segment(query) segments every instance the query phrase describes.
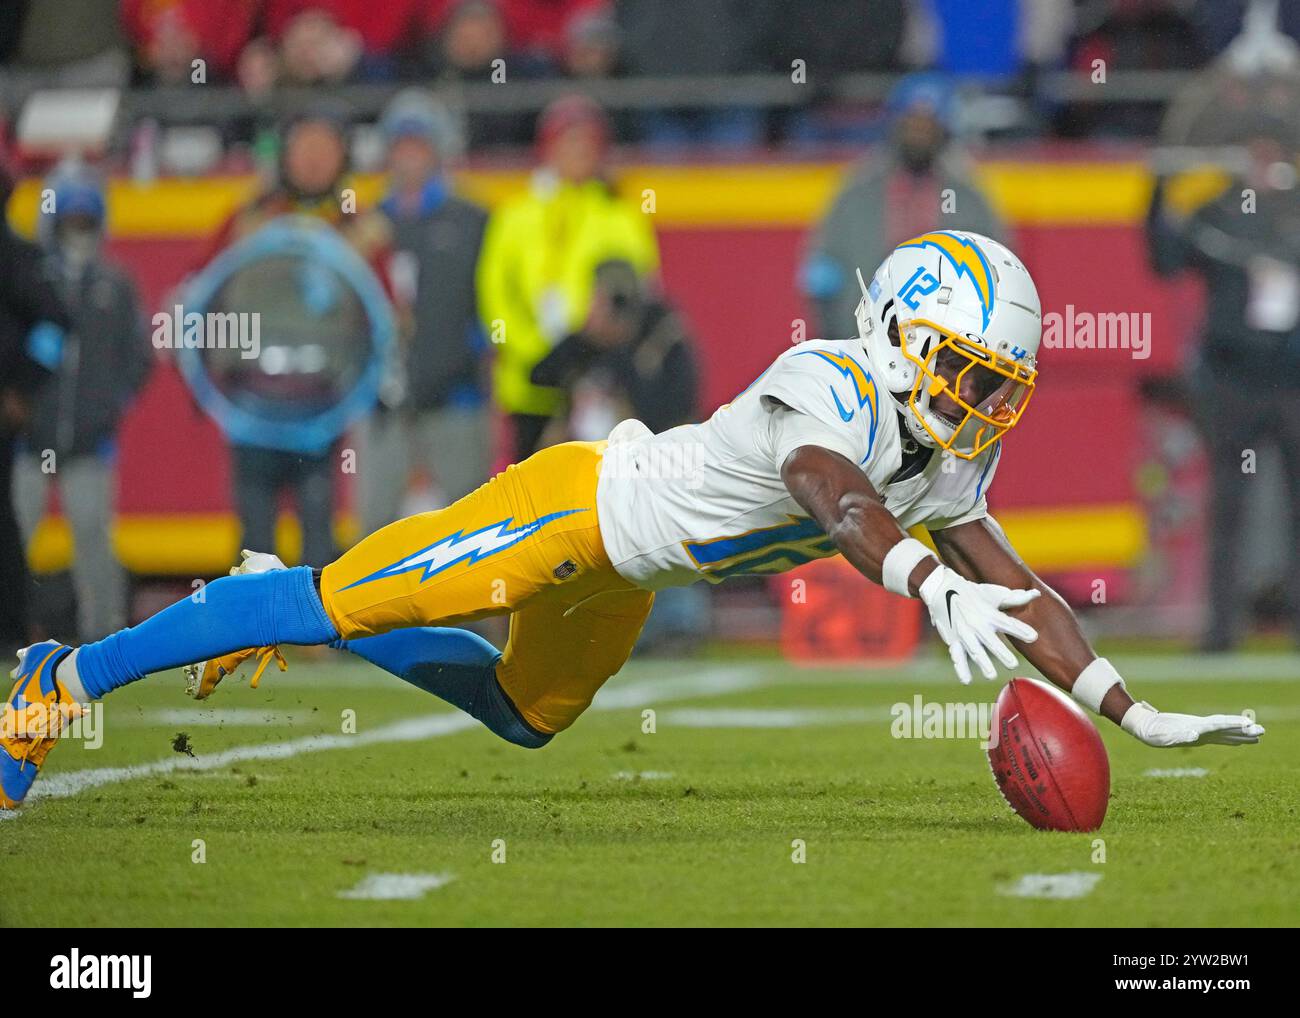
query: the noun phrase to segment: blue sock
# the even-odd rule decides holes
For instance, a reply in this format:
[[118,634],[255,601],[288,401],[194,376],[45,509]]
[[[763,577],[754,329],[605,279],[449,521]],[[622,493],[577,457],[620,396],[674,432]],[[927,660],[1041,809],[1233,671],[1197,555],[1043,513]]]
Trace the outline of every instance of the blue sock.
[[329,643],[339,636],[326,614],[315,585],[311,569],[306,566],[262,573],[224,577],[204,586],[201,601],[192,594],[134,627],[119,631],[96,643],[81,646],[76,660],[77,670],[87,694],[96,699],[115,689],[155,672],[249,648],[280,643],[305,645]]
[[512,743],[527,748],[538,748],[550,741],[553,735],[536,731],[523,719],[496,680],[495,665],[502,655],[491,643],[471,631],[453,628],[416,627],[395,630],[380,635],[352,640],[337,640],[332,645],[363,658],[412,684],[445,700],[481,722],[495,734]]

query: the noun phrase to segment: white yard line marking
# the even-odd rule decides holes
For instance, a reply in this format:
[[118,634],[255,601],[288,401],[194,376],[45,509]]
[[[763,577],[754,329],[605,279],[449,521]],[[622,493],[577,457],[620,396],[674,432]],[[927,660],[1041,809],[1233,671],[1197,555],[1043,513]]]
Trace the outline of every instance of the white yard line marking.
[[784,729],[831,725],[846,725],[889,720],[893,716],[889,708],[859,709],[750,708],[744,709],[721,708],[679,708],[664,713],[660,720],[663,724],[694,728]]
[[[79,770],[40,776],[28,797],[28,802],[74,796],[88,790],[128,780],[169,774],[218,770],[241,762],[282,760],[308,753],[339,749],[354,749],[386,743],[419,741],[446,736],[477,727],[480,722],[460,712],[444,712],[406,719],[354,734],[317,734],[283,742],[240,746],[192,757],[174,756],[144,764]],[[594,700],[592,710],[612,710],[651,705],[663,701],[746,691],[764,683],[761,674],[756,670],[738,667],[732,668],[703,669],[694,675],[662,681],[636,681],[604,690]],[[0,819],[13,819],[22,815],[22,811],[0,810]]]
[[1058,874],[1026,874],[1013,884],[1000,885],[996,892],[1005,896],[1033,899],[1065,900],[1082,898],[1091,893],[1102,878],[1102,874],[1076,871]]
[[1201,778],[1206,776],[1210,773],[1208,769],[1197,767],[1190,767],[1186,768],[1155,768],[1146,770],[1143,776],[1158,778]]
[[352,888],[337,893],[337,897],[350,900],[418,900],[431,890],[435,890],[447,885],[456,878],[450,873],[429,874],[378,873],[368,875]]
[[659,780],[666,780],[674,777],[673,772],[657,771],[650,770],[638,772],[628,771],[621,771],[617,772],[612,776],[616,780],[622,781]]
[[210,771],[247,761],[264,761],[288,759],[302,754],[334,749],[356,749],[381,743],[418,741],[448,735],[474,727],[479,723],[468,715],[443,713],[405,720],[354,734],[312,735],[284,742],[240,746],[191,758],[179,755],[144,764],[81,770],[41,776],[29,796],[29,800],[69,797],[91,789],[118,782],[179,772]]

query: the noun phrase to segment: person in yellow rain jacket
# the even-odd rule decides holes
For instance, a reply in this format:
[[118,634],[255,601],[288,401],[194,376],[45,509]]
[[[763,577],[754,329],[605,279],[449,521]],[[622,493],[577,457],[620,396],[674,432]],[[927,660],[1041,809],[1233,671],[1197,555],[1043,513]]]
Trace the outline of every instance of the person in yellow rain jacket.
[[582,326],[589,310],[596,266],[613,258],[628,262],[643,276],[658,268],[658,250],[650,218],[637,204],[618,197],[602,173],[609,145],[609,123],[602,109],[586,97],[575,95],[556,100],[541,115],[536,139],[541,162],[526,193],[498,208],[488,224],[478,268],[479,309],[487,335],[494,345],[493,388],[499,407],[511,417],[514,430],[513,457],[520,462],[537,449],[546,424],[559,408],[561,396],[557,390],[534,386],[529,377],[533,367],[562,339]]

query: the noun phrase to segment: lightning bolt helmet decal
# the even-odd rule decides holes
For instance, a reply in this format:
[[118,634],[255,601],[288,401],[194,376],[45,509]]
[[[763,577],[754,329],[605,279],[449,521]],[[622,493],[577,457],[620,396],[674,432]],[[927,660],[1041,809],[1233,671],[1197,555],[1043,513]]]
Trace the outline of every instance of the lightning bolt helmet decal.
[[972,240],[944,231],[926,233],[900,244],[899,248],[932,246],[937,249],[955,269],[959,277],[965,275],[972,283],[980,300],[984,330],[988,329],[996,296],[994,273],[984,253]]

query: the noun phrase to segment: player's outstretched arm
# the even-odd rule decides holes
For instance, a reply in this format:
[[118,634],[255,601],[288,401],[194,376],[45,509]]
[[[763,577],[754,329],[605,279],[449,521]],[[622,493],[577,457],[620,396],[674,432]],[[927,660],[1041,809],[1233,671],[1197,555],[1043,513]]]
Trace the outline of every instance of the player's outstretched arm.
[[988,517],[931,533],[937,548],[946,563],[970,580],[1038,590],[1043,595],[1015,612],[1018,618],[1032,626],[1040,637],[1030,645],[1011,639],[1044,676],[1094,711],[1103,715],[1146,744],[1158,747],[1209,744],[1240,744],[1257,742],[1264,729],[1243,715],[1196,716],[1161,712],[1130,697],[1120,676],[1107,660],[1096,656],[1067,604],[1021,560],[996,522]]
[[1009,634],[1029,643],[1037,638],[1031,626],[1003,612],[1040,596],[1038,590],[1014,590],[995,584],[972,582],[941,563],[925,545],[908,536],[884,505],[863,472],[843,455],[819,446],[807,445],[795,448],[782,463],[782,478],[792,495],[830,537],[847,560],[869,579],[902,596],[918,597],[925,602],[938,633],[947,645],[958,677],[964,683],[970,682],[972,661],[988,679],[997,677],[992,656],[1009,668],[1016,664],[1016,657],[998,636]]

